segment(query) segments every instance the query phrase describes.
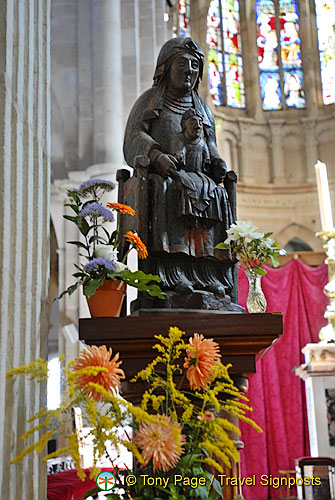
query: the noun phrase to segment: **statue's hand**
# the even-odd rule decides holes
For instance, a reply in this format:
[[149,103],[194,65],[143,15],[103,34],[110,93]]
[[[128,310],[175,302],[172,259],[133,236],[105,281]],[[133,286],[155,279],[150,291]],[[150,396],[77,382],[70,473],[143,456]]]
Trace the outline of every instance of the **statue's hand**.
[[219,158],[215,158],[211,163],[210,172],[211,172],[211,176],[216,183],[218,184],[223,182],[227,171],[227,167],[225,161]]
[[160,154],[159,154],[155,160],[154,165],[157,171],[157,173],[166,179],[169,177],[174,177],[178,176],[177,169],[178,161],[171,155],[162,153]]

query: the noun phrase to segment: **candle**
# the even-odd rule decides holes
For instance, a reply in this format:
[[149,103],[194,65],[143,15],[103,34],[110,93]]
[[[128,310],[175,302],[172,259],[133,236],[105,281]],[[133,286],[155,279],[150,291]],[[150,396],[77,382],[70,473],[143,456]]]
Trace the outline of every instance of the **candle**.
[[322,230],[329,231],[333,230],[333,221],[331,205],[327,173],[326,165],[318,160],[315,166],[319,205]]

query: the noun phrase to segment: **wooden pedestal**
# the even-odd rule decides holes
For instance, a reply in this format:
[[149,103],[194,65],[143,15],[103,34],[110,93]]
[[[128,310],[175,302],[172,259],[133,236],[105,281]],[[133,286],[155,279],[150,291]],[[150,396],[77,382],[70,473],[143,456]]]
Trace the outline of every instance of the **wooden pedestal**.
[[188,314],[173,314],[133,317],[79,319],[79,338],[89,345],[105,345],[113,348],[113,352],[119,352],[123,363],[122,367],[129,379],[155,357],[157,353],[151,347],[157,342],[154,338],[154,334],[165,334],[170,326],[176,326],[186,332],[187,337],[192,336],[194,332],[201,333],[206,337],[214,339],[220,345],[223,364],[232,363],[231,374],[245,375],[256,371],[256,357],[264,354],[264,350],[270,347],[283,331],[282,315],[278,313],[252,314],[226,313],[222,314],[204,313],[193,313]]
[[[138,371],[142,369],[157,355],[157,351],[151,348],[157,342],[153,335],[167,333],[170,326],[176,326],[185,331],[187,337],[192,336],[194,332],[201,333],[208,338],[212,338],[220,345],[223,364],[231,363],[232,367],[229,372],[240,391],[247,392],[247,375],[256,372],[256,359],[263,356],[283,331],[282,318],[280,313],[251,314],[210,312],[206,313],[177,312],[171,310],[168,314],[147,312],[147,315],[116,318],[96,318],[79,320],[79,338],[89,345],[105,345],[113,348],[113,352],[120,352],[120,358],[123,362],[122,367],[127,377],[122,386],[122,395],[134,403],[139,403],[141,395],[137,385],[128,382]],[[239,487],[228,486],[224,491],[224,500],[230,500],[241,491]],[[235,469],[229,472],[234,477],[239,477],[239,469],[238,464],[234,464]],[[231,437],[237,440],[237,435]]]

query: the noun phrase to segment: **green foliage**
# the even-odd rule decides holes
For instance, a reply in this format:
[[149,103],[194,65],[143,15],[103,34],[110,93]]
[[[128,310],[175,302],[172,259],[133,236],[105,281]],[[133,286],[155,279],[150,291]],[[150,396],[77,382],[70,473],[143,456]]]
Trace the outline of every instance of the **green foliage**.
[[[104,254],[105,265],[100,263],[94,270],[85,268],[85,263],[80,266],[75,265],[78,271],[72,275],[77,281],[60,294],[59,299],[66,294],[72,295],[78,287],[83,286],[87,297],[90,298],[103,283],[107,279],[115,279],[123,281],[127,284],[136,288],[141,292],[147,293],[151,296],[163,299],[166,295],[158,284],[162,280],[157,276],[140,271],[132,272],[124,265],[128,254],[133,248],[137,249],[137,241],[130,243],[129,248],[121,263],[117,261],[117,249],[120,242],[120,216],[122,212],[118,213],[118,219],[117,228],[111,233],[104,225],[106,216],[110,218],[111,211],[103,207],[100,203],[103,194],[113,189],[112,184],[107,181],[99,180],[91,180],[82,184],[79,189],[68,189],[69,202],[65,203],[65,207],[71,209],[75,215],[64,215],[63,217],[77,226],[82,237],[81,240],[67,242],[86,252],[78,254],[89,262],[100,256],[99,252]],[[110,270],[114,265],[114,271]]]

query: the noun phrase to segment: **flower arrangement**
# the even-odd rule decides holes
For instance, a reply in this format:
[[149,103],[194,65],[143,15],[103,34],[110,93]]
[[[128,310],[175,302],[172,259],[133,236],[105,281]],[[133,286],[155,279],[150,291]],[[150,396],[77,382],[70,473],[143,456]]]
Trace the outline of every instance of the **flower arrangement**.
[[246,269],[251,272],[262,276],[268,273],[262,267],[270,258],[274,267],[278,267],[279,263],[278,256],[286,253],[285,249],[280,249],[278,243],[271,238],[272,232],[266,233],[258,232],[258,228],[248,221],[238,220],[230,226],[227,232],[227,238],[223,243],[219,243],[215,248],[222,249],[231,249],[233,254],[238,256],[240,265],[244,265]]
[[[132,382],[146,385],[140,406],[135,406],[119,395],[120,382],[125,377],[118,354],[113,356],[111,348],[93,346],[84,351],[75,361],[71,361],[64,369],[66,383],[60,407],[55,410],[42,409],[30,418],[28,422],[39,421],[21,437],[25,440],[40,430],[40,440],[31,443],[11,463],[16,463],[32,452],[40,453],[73,406],[82,407],[89,429],[88,434],[93,438],[94,456],[94,466],[90,472],[92,479],[99,473],[98,462],[104,455],[109,457],[116,480],[115,490],[107,497],[114,500],[118,499],[148,500],[153,498],[163,500],[181,500],[186,498],[216,500],[222,498],[222,487],[218,474],[224,474],[224,466],[230,467],[232,461],[239,461],[238,453],[229,433],[239,433],[239,429],[228,420],[227,413],[249,423],[261,432],[260,428],[246,416],[246,411],[251,410],[242,400],[247,400],[234,385],[228,373],[229,367],[220,362],[219,344],[196,333],[187,341],[183,340],[185,333],[175,327],[170,327],[168,335],[155,335],[158,342],[154,347],[159,354],[147,367],[138,373]],[[84,479],[85,473],[81,467],[78,447],[81,438],[74,430],[66,434],[66,446],[46,456],[43,461],[67,453],[72,455],[79,476]],[[7,372],[7,377],[14,377],[22,373],[37,381],[44,380],[48,371],[45,362],[40,359],[28,365]],[[117,457],[123,445],[133,454],[137,464],[134,471],[128,469],[122,470],[108,452],[106,442],[111,442]],[[133,435],[124,434],[119,438],[115,430],[126,425],[132,425]],[[145,482],[148,475],[154,479],[154,485]],[[130,474],[133,481],[127,480]]]
[[[157,283],[161,281],[161,277],[139,271],[133,272],[129,270],[126,264],[128,253],[135,247],[140,259],[145,259],[148,255],[146,247],[138,235],[129,230],[124,236],[129,248],[120,263],[118,259],[118,248],[121,236],[120,223],[120,218],[124,213],[134,217],[135,210],[129,206],[117,203],[108,203],[105,208],[101,203],[101,199],[104,194],[111,191],[115,188],[115,184],[111,181],[96,179],[90,179],[80,185],[78,189],[68,190],[69,202],[64,205],[74,211],[74,215],[64,215],[64,218],[76,224],[83,238],[82,241],[69,241],[86,253],[81,255],[87,259],[86,263],[79,266],[75,265],[78,271],[72,275],[78,280],[59,296],[60,299],[66,293],[71,295],[79,286],[83,285],[86,297],[90,298],[106,279],[117,279],[159,298],[164,298],[164,294]],[[117,217],[117,228],[111,232],[105,224],[115,222],[115,213]]]

